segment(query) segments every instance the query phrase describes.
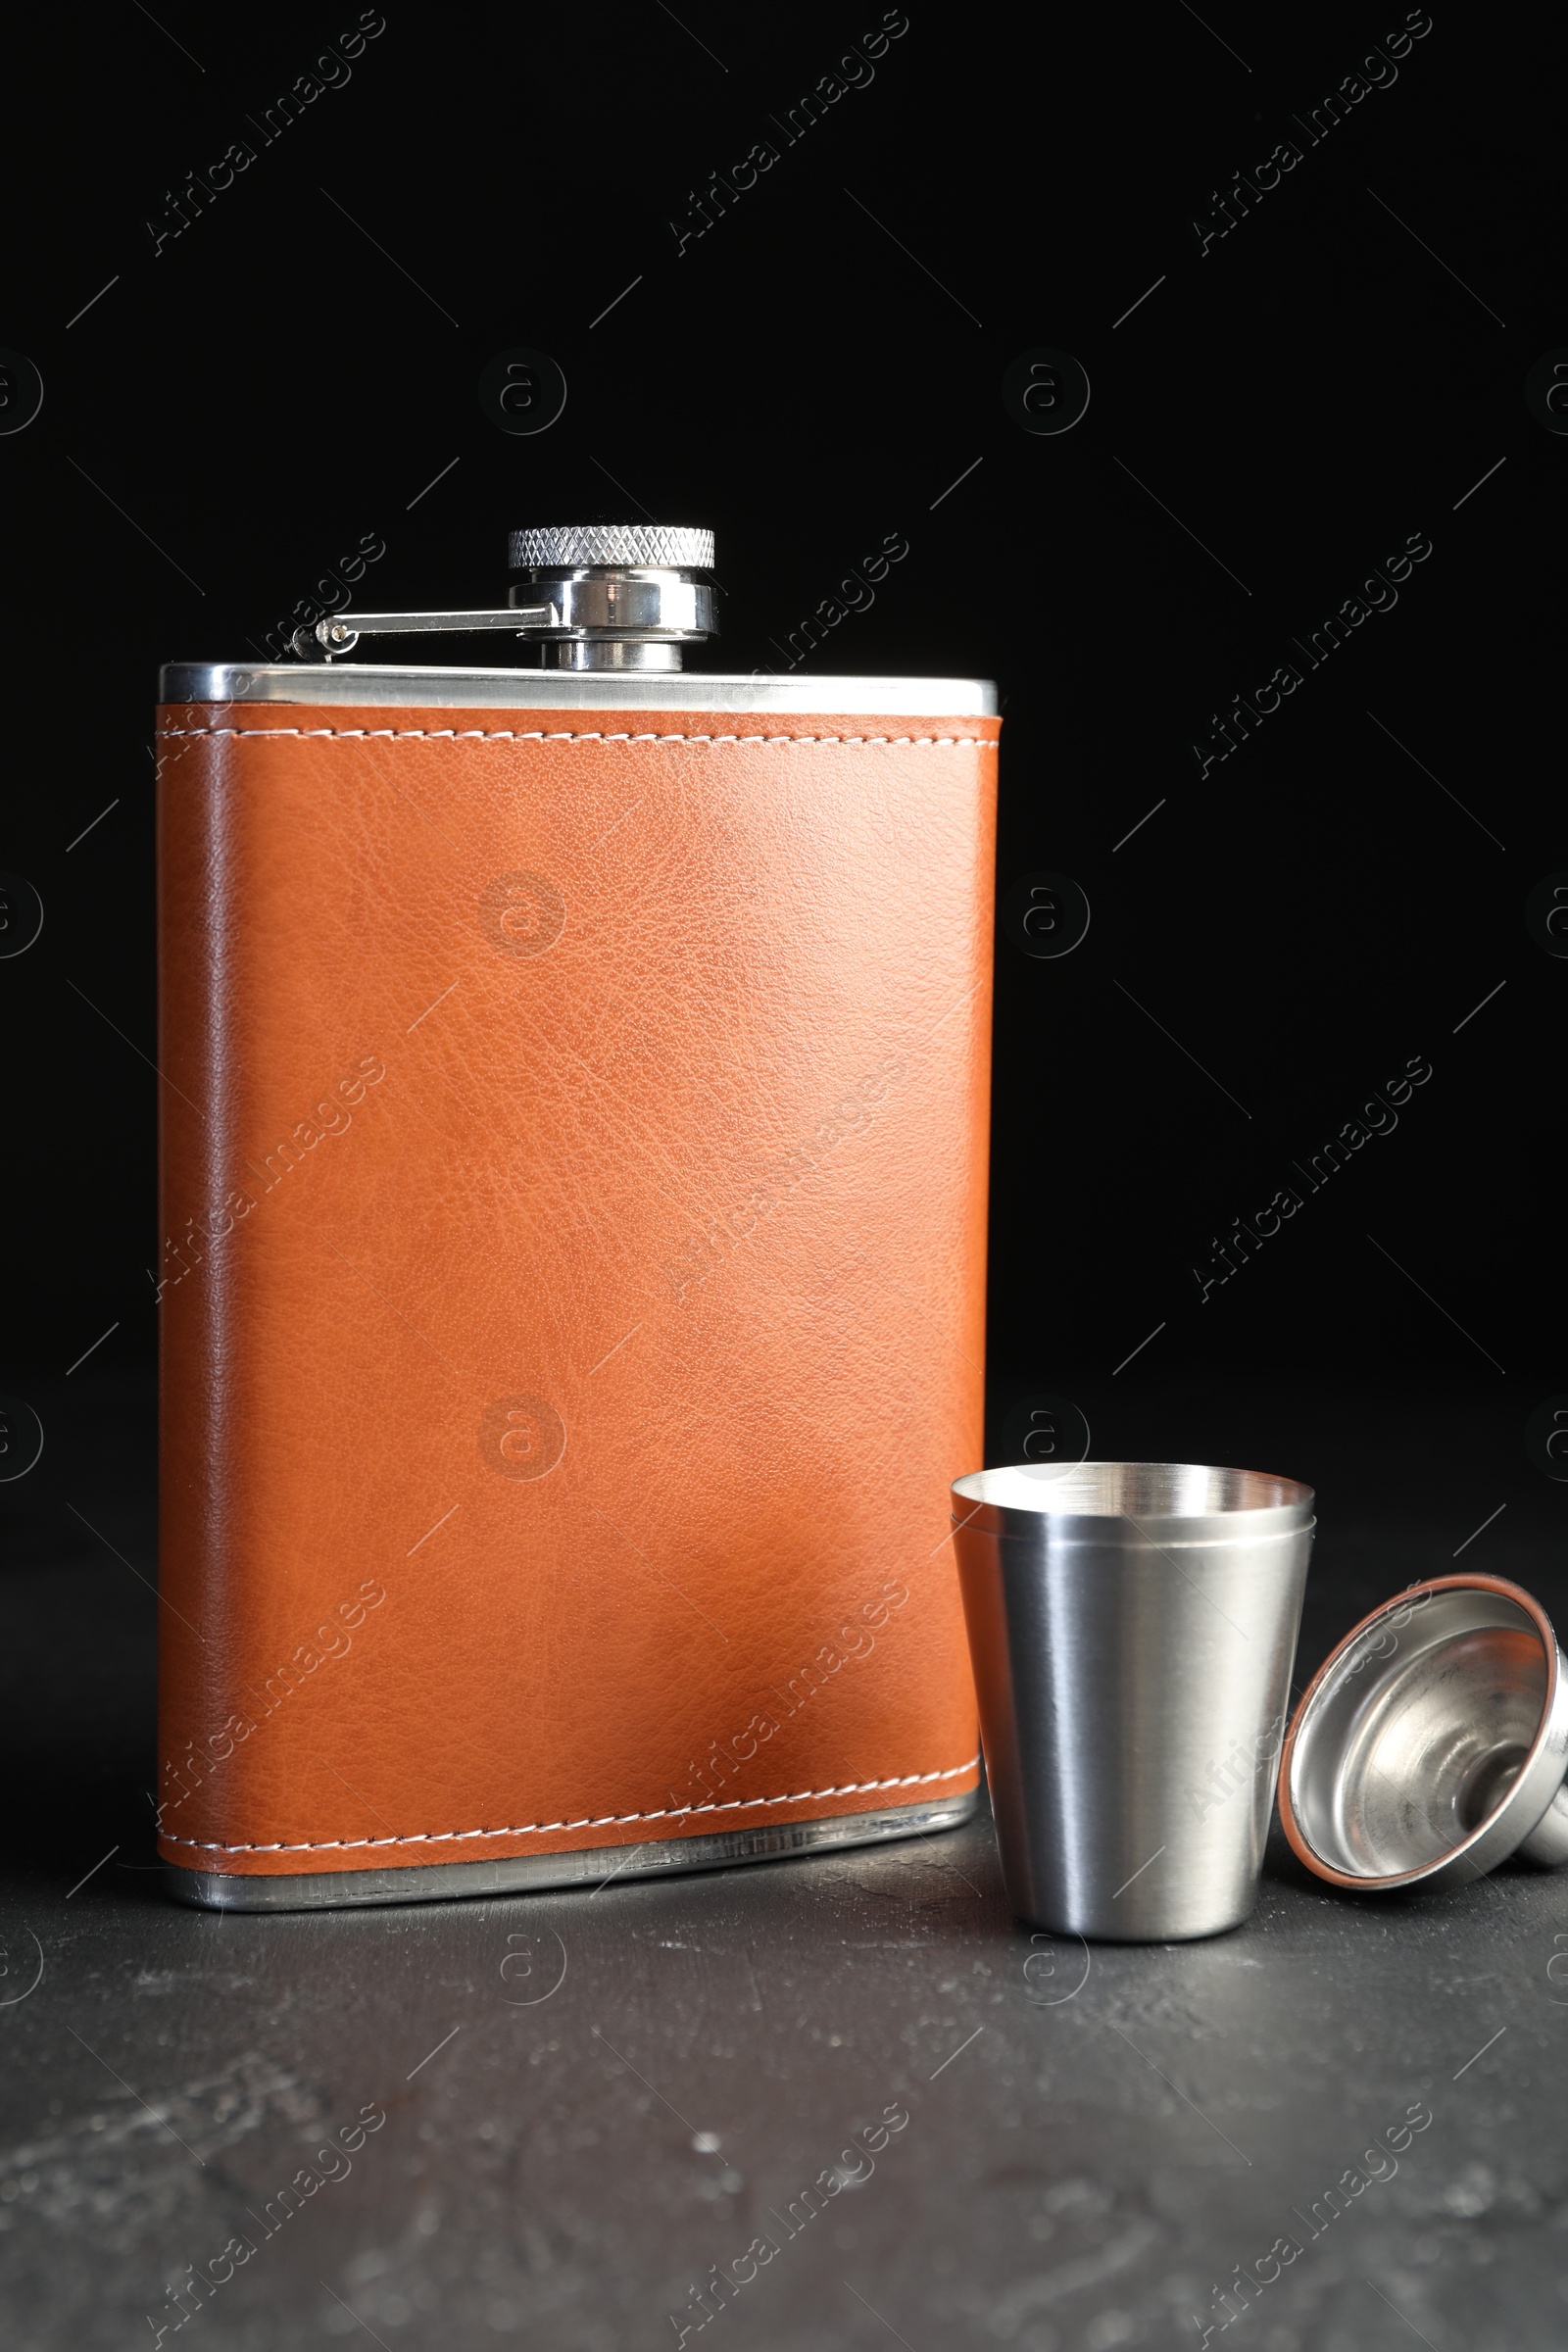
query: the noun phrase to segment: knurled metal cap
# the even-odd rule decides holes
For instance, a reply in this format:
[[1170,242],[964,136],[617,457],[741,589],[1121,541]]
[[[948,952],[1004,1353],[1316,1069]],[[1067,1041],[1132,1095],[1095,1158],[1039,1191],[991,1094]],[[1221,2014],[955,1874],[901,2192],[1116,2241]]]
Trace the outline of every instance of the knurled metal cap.
[[711,570],[714,563],[713,532],[694,527],[597,523],[534,527],[511,532],[509,539],[510,565],[512,569],[587,565]]

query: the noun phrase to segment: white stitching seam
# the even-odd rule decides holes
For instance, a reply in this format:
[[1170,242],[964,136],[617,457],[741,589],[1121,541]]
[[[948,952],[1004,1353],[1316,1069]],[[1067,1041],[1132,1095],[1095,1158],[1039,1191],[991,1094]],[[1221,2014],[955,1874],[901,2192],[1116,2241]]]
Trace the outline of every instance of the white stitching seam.
[[172,727],[158,730],[158,740],[216,736],[369,739],[482,740],[551,743],[669,743],[760,745],[878,745],[920,748],[998,748],[995,738],[980,736],[930,737],[918,736],[764,735],[547,731],[368,728],[280,728]]
[[701,1814],[784,1804],[917,1785],[957,1777],[979,1768],[978,1753],[968,1763],[943,1771],[898,1777],[760,1799],[740,1799],[654,1811],[465,1832],[423,1834],[373,1838],[289,1842],[225,1844],[160,1833],[162,1839],[200,1850],[229,1853],[344,1850],[540,1834],[666,1819],[689,1819]]

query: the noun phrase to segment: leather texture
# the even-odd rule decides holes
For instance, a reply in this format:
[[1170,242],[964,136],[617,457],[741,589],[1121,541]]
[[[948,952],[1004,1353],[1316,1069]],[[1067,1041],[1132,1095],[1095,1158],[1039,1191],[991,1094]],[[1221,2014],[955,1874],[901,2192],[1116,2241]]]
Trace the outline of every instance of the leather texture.
[[160,1848],[170,1862],[234,1873],[302,1873],[540,1853],[863,1812],[972,1789],[978,1778],[975,1711],[951,1541],[949,1481],[981,1463],[996,720],[243,706],[167,708],[159,716],[162,1431]]

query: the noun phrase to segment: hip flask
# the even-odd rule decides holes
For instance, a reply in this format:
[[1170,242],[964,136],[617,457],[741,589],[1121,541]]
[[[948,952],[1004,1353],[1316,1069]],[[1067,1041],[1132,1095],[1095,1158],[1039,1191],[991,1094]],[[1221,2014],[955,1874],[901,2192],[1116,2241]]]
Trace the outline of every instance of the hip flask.
[[[948,1531],[950,1482],[981,1455],[996,744],[996,690],[979,680],[687,674],[682,650],[715,630],[710,533],[596,525],[514,533],[512,603],[496,612],[339,614],[297,636],[297,662],[167,666],[159,715],[161,1595],[159,1847],[171,1892],[199,1904],[263,1910],[480,1894],[721,1865],[929,1832],[966,1818],[979,1782],[974,1701]],[[514,638],[518,665],[440,668],[363,660],[369,639],[462,631]]]

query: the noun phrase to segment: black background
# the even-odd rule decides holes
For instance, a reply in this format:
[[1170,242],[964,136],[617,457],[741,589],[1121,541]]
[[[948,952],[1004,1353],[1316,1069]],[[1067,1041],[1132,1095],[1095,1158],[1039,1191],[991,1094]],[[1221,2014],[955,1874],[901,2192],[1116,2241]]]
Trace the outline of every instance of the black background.
[[[1526,372],[1568,340],[1562,306],[1563,34],[1544,12],[1449,11],[1320,144],[1291,124],[1404,22],[1404,10],[910,11],[874,74],[792,146],[773,125],[881,11],[443,8],[393,0],[348,79],[269,144],[254,123],[359,13],[126,5],[34,13],[8,31],[13,148],[0,342],[42,371],[42,411],[0,444],[8,713],[0,864],[42,894],[42,935],[0,968],[6,1236],[0,1387],[43,1415],[42,1463],[0,1494],[5,1550],[0,2013],[18,2142],[0,2153],[2,2288],[27,2346],[118,2346],[275,2181],[311,2118],[394,2102],[382,2155],[206,2327],[242,2351],[416,2323],[408,2341],[639,2344],[731,2242],[720,2162],[787,2196],[847,2103],[915,2084],[918,2128],[854,2250],[803,2258],[735,2345],[1018,2342],[1027,2352],[1198,2340],[1187,2314],[1420,2091],[1439,2126],[1252,2324],[1260,2352],[1377,2352],[1417,2332],[1439,2352],[1509,2352],[1561,2337],[1563,1881],[1519,1869],[1403,1904],[1334,1896],[1273,1842],[1254,1918],[1234,1936],[1185,1947],[1098,1946],[1085,1998],[1037,2010],[1040,1938],[1010,1917],[986,1822],[947,1838],[604,1891],[253,1921],[164,1902],[153,1850],[155,1054],[152,710],[161,662],[245,660],[368,532],[386,540],[361,605],[499,602],[509,528],[597,515],[712,525],[725,630],[707,666],[757,667],[889,532],[910,550],[816,667],[996,677],[1004,712],[999,890],[1049,869],[1088,894],[1089,933],[1059,961],[997,947],[990,1445],[1041,1399],[1102,1457],[1239,1461],[1311,1479],[1320,1510],[1297,1676],[1380,1598],[1457,1564],[1516,1577],[1564,1620],[1563,1503],[1523,1443],[1530,1415],[1567,1390],[1555,1201],[1567,970],[1526,933],[1531,889],[1568,864],[1561,774],[1559,554],[1568,450],[1526,408]],[[1432,555],[1234,756],[1200,775],[1189,746],[1415,533]],[[1433,1070],[1398,1117],[1203,1304],[1191,1272],[1414,1056]],[[569,398],[547,433],[508,437],[479,409],[480,371],[515,345],[554,355]],[[1071,432],[1026,434],[1003,407],[1004,373],[1041,346],[1074,354],[1093,393]],[[509,1948],[537,1926],[570,1942],[570,1987],[538,2012],[503,2006]],[[1188,221],[1288,136],[1303,160],[1203,255]],[[760,183],[677,256],[691,191],[769,137],[783,152]],[[243,138],[257,160],[155,256],[170,193]],[[285,2072],[276,2099],[218,2131],[249,2053]],[[1018,2280],[1058,2262],[1060,2295],[1019,2333]],[[934,868],[926,921],[952,919]]]
[[[774,122],[880,14],[627,10],[597,17],[396,7],[337,86],[265,146],[256,123],[357,11],[195,12],[36,16],[19,36],[18,84],[62,147],[59,167],[23,182],[1,338],[42,370],[43,411],[0,449],[9,544],[10,787],[0,861],[42,893],[43,936],[0,972],[10,1084],[8,1385],[57,1378],[112,1323],[96,1371],[150,1361],[156,1346],[151,705],[160,661],[246,658],[365,532],[386,540],[362,603],[498,602],[507,528],[532,520],[640,514],[714,526],[725,597],[717,663],[750,670],[890,531],[911,550],[816,666],[996,676],[1005,710],[999,881],[1049,868],[1082,884],[1094,921],[1070,958],[1036,962],[999,942],[991,1331],[993,1416],[1039,1391],[1075,1400],[1103,1451],[1126,1450],[1126,1398],[1215,1378],[1436,1387],[1498,1426],[1514,1476],[1529,1409],[1557,1389],[1549,1133],[1567,972],[1526,937],[1527,891],[1567,858],[1551,722],[1559,630],[1554,555],[1568,448],[1527,413],[1525,371],[1563,337],[1555,231],[1561,42],[1446,15],[1319,145],[1293,124],[1404,14],[1200,19],[1183,6],[1067,20],[916,13],[862,85],[787,148]],[[1235,1280],[1200,1302],[1191,1270],[1413,1055],[1432,1061],[1431,1082]],[[1189,745],[1414,533],[1434,545],[1399,592],[1230,758],[1201,776]],[[519,343],[552,353],[570,387],[564,416],[536,438],[497,431],[475,397],[486,360]],[[1028,435],[1003,409],[1004,368],[1041,344],[1078,356],[1093,398],[1069,434]],[[1277,188],[1201,256],[1189,220],[1287,136],[1305,151]],[[691,192],[766,137],[783,152],[755,187],[677,255]],[[257,160],[155,255],[170,195],[240,138]]]

